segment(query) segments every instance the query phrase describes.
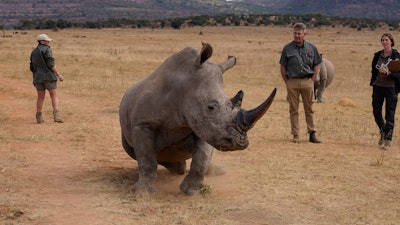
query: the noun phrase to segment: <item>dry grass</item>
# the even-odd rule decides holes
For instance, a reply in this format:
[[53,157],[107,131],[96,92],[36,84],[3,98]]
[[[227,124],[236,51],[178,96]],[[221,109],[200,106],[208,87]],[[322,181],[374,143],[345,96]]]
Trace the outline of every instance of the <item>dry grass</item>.
[[[321,53],[336,65],[336,76],[334,82],[325,92],[326,104],[314,104],[318,137],[324,142],[319,145],[308,143],[303,111],[301,115],[301,144],[290,143],[291,137],[285,87],[280,77],[278,63],[282,47],[293,38],[289,27],[224,27],[220,28],[196,28],[177,30],[133,30],[129,29],[30,31],[25,35],[19,34],[0,40],[1,80],[9,83],[0,83],[0,152],[2,156],[0,163],[0,221],[6,224],[305,224],[397,224],[400,220],[400,176],[398,172],[400,168],[400,134],[396,128],[392,147],[381,162],[382,152],[377,145],[379,134],[371,113],[370,63],[374,52],[381,48],[379,38],[387,30],[361,31],[338,28],[326,28],[310,29],[307,38],[317,45]],[[245,93],[243,108],[255,107],[277,86],[278,92],[271,109],[249,134],[251,146],[245,151],[226,153],[215,152],[214,160],[229,172],[224,176],[206,178],[207,187],[202,194],[188,198],[178,191],[182,176],[172,176],[160,167],[157,183],[160,192],[154,196],[133,196],[128,189],[137,180],[136,163],[125,154],[121,147],[117,112],[120,99],[127,88],[151,72],[170,55],[189,45],[200,49],[202,41],[210,43],[214,49],[213,62],[220,63],[229,55],[237,56],[237,65],[226,73],[224,83],[227,95],[232,96],[242,89]],[[35,47],[35,36],[43,31],[55,40],[52,45],[58,68],[67,80],[60,85],[62,111],[66,121],[61,127],[47,122],[44,126],[34,125],[34,109],[35,93],[31,84],[28,63],[30,51]],[[45,109],[50,112],[48,98]],[[395,124],[400,124],[397,116]]]

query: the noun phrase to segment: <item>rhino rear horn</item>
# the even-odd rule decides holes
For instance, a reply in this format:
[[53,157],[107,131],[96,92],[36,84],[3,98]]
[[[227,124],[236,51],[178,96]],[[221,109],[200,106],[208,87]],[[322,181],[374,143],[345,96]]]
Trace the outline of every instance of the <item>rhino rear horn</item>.
[[274,89],[269,96],[262,104],[255,108],[251,110],[245,111],[240,117],[240,122],[242,126],[242,129],[246,131],[250,130],[260,118],[264,115],[271,105],[275,96],[277,90],[275,87]]
[[234,107],[241,107],[242,100],[244,95],[244,93],[241,89],[235,96],[235,97],[231,99],[232,105]]
[[200,66],[212,56],[213,50],[210,44],[202,42],[202,48],[200,54],[197,59],[196,62],[197,65]]

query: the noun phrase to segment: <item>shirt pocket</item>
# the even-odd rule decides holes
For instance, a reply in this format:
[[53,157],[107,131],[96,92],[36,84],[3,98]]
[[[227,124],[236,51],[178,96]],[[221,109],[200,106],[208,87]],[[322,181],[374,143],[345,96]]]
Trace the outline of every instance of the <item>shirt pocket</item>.
[[313,53],[312,49],[306,49],[306,51],[301,54],[303,62],[310,67],[313,67],[314,63],[314,51]]
[[287,53],[288,65],[286,66],[291,67],[298,67],[301,63],[298,52],[292,51],[288,51]]
[[316,59],[315,52],[312,48],[306,48],[306,49],[305,53],[307,62],[306,63],[311,67],[313,67],[315,63],[314,63]]

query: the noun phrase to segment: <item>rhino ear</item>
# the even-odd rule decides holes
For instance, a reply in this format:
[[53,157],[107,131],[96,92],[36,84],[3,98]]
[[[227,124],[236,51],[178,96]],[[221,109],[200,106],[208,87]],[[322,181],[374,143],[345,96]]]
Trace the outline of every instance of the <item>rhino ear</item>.
[[233,56],[228,56],[228,59],[223,63],[219,65],[220,68],[223,74],[226,70],[227,70],[233,67],[236,63],[236,58]]
[[196,63],[199,67],[200,66],[212,56],[213,49],[212,48],[210,44],[206,43],[202,43],[202,47],[201,52],[196,61]]

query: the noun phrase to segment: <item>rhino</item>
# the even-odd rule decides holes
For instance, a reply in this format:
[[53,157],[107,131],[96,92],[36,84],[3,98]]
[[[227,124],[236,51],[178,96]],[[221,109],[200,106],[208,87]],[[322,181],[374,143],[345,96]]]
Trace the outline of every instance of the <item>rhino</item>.
[[325,58],[322,58],[322,62],[319,66],[319,72],[316,79],[315,78],[314,87],[314,94],[315,98],[317,101],[317,103],[324,103],[325,101],[323,97],[323,93],[324,93],[326,87],[327,87],[332,83],[335,73],[335,68],[332,62]]
[[171,173],[183,175],[186,171],[186,160],[191,159],[190,169],[180,185],[180,190],[187,195],[194,195],[204,188],[203,180],[206,173],[210,168],[214,148],[220,151],[244,150],[249,145],[247,133],[266,112],[272,103],[276,92],[276,87],[271,93],[260,105],[250,110],[241,109],[241,105],[244,94],[241,90],[232,98],[228,98],[223,89],[223,73],[234,66],[236,62],[236,57],[228,56],[227,60],[219,65],[207,61],[212,55],[213,50],[210,44],[203,42],[201,52],[192,47],[187,47],[167,58],[158,68],[143,79],[127,89],[120,103],[119,113],[121,130],[122,146],[129,156],[137,161],[139,178],[130,191],[137,193],[149,193],[156,192],[155,183],[158,164],[167,168]]

